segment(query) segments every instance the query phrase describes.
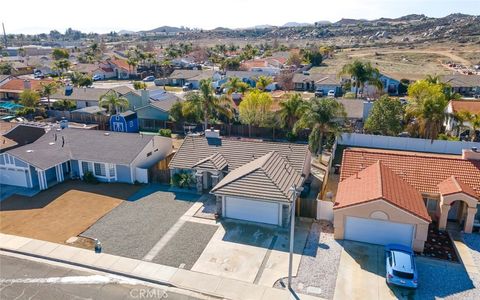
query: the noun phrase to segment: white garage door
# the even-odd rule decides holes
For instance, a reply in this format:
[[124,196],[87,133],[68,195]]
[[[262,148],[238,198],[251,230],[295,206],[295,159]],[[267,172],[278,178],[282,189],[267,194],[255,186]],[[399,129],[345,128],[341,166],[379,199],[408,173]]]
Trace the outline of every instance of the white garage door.
[[275,203],[250,200],[241,198],[231,197],[226,197],[225,204],[225,217],[230,218],[257,222],[278,225],[279,221],[279,204]]
[[413,238],[414,226],[410,224],[397,223],[393,222],[378,220],[353,217],[347,217],[346,222],[344,238],[348,240],[352,240],[357,241],[375,244],[385,245],[391,243],[399,244],[411,247]]
[[0,167],[0,183],[2,184],[18,186],[27,187],[27,173],[22,169],[8,168]]

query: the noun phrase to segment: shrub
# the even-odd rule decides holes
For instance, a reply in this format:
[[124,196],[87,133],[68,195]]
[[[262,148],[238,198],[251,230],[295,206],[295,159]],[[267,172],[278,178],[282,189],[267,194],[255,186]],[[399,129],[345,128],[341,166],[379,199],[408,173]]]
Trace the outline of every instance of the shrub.
[[194,180],[193,175],[189,173],[185,172],[181,172],[174,174],[172,178],[172,182],[174,186],[182,188],[188,188],[193,184]]
[[84,173],[83,178],[84,182],[94,184],[98,183],[98,180],[91,171],[88,171]]
[[160,129],[159,131],[159,135],[165,137],[171,137],[172,133],[170,129]]
[[137,90],[145,89],[147,87],[145,83],[140,81],[134,81],[133,84],[134,89]]
[[347,99],[355,99],[355,93],[351,92],[346,92],[348,93],[345,93],[343,97]]
[[292,142],[296,141],[298,137],[294,132],[290,131],[289,130],[286,134],[286,137],[288,141]]

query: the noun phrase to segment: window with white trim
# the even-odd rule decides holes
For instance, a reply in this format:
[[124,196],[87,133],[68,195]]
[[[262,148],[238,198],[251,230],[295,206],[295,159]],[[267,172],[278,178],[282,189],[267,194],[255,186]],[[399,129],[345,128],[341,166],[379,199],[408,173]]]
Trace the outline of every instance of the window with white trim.
[[110,177],[115,177],[115,165],[113,164],[109,164],[109,173]]
[[95,174],[96,176],[100,176],[105,177],[106,175],[106,173],[105,164],[101,163],[94,163],[94,168]]
[[82,170],[83,174],[84,174],[90,171],[90,172],[92,171],[91,164],[87,162],[83,161],[82,162]]

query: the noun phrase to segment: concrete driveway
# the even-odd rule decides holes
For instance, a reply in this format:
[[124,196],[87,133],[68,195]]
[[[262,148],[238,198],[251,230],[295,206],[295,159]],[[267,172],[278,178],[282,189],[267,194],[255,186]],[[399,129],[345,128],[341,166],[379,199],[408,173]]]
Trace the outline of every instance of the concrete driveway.
[[[288,230],[272,226],[234,220],[224,220],[191,270],[268,286],[272,287],[277,280],[288,275]],[[294,263],[293,270],[296,275],[308,233],[310,222],[298,222],[296,227]]]
[[[475,288],[465,269],[462,264],[455,263],[422,257],[416,257],[416,261],[419,277],[419,288],[416,290],[410,290],[397,287],[390,287],[386,284],[385,275],[385,260],[384,247],[370,244],[348,241],[344,241],[337,278],[335,290],[334,299],[367,299],[371,300],[382,299],[423,299],[454,298],[461,293],[466,292]],[[447,277],[449,280],[442,280]]]

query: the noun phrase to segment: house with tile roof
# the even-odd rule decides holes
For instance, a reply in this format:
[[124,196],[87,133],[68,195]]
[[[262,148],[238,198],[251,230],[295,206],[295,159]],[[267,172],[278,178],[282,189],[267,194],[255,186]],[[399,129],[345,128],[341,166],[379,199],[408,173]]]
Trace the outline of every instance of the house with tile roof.
[[[462,112],[468,112],[474,114],[480,115],[480,100],[468,99],[461,99],[457,100],[450,100],[445,110],[446,116],[444,124],[446,132],[452,132],[458,129],[458,125],[460,125],[458,121],[455,117],[456,114]],[[471,130],[472,125],[467,121],[462,124],[464,130],[470,128]]]
[[468,233],[476,226],[480,227],[480,152],[476,149],[464,149],[462,155],[452,155],[360,148],[346,148],[343,153],[339,184],[335,195],[334,216],[335,238],[353,240],[377,244],[399,243],[410,247],[417,251],[422,251],[428,234],[428,226],[432,221],[436,223],[439,229],[444,230],[448,221],[456,222],[463,226],[463,230]]
[[127,183],[142,182],[148,183],[148,169],[166,157],[171,153],[172,145],[172,139],[158,136],[130,133],[77,129],[70,128],[62,129],[58,128],[45,134],[34,142],[12,149],[0,154],[0,183],[3,184],[43,190],[68,178],[82,178],[87,172],[91,172],[99,181],[108,182],[123,182]]
[[210,192],[216,196],[217,208],[217,214],[229,218],[245,220],[282,226],[286,226],[289,220],[291,205],[291,185],[301,186],[310,172],[311,153],[308,149],[308,145],[300,144],[273,142],[266,142],[259,140],[248,140],[224,138],[220,137],[218,130],[207,130],[204,136],[187,136],[169,164],[172,176],[180,172],[185,172],[195,176],[195,184],[198,192]]
[[22,92],[26,89],[30,89],[34,90],[39,91],[42,83],[47,84],[54,80],[48,79],[34,80],[22,79],[13,77],[13,78],[0,82],[0,99],[9,100],[18,100]]

